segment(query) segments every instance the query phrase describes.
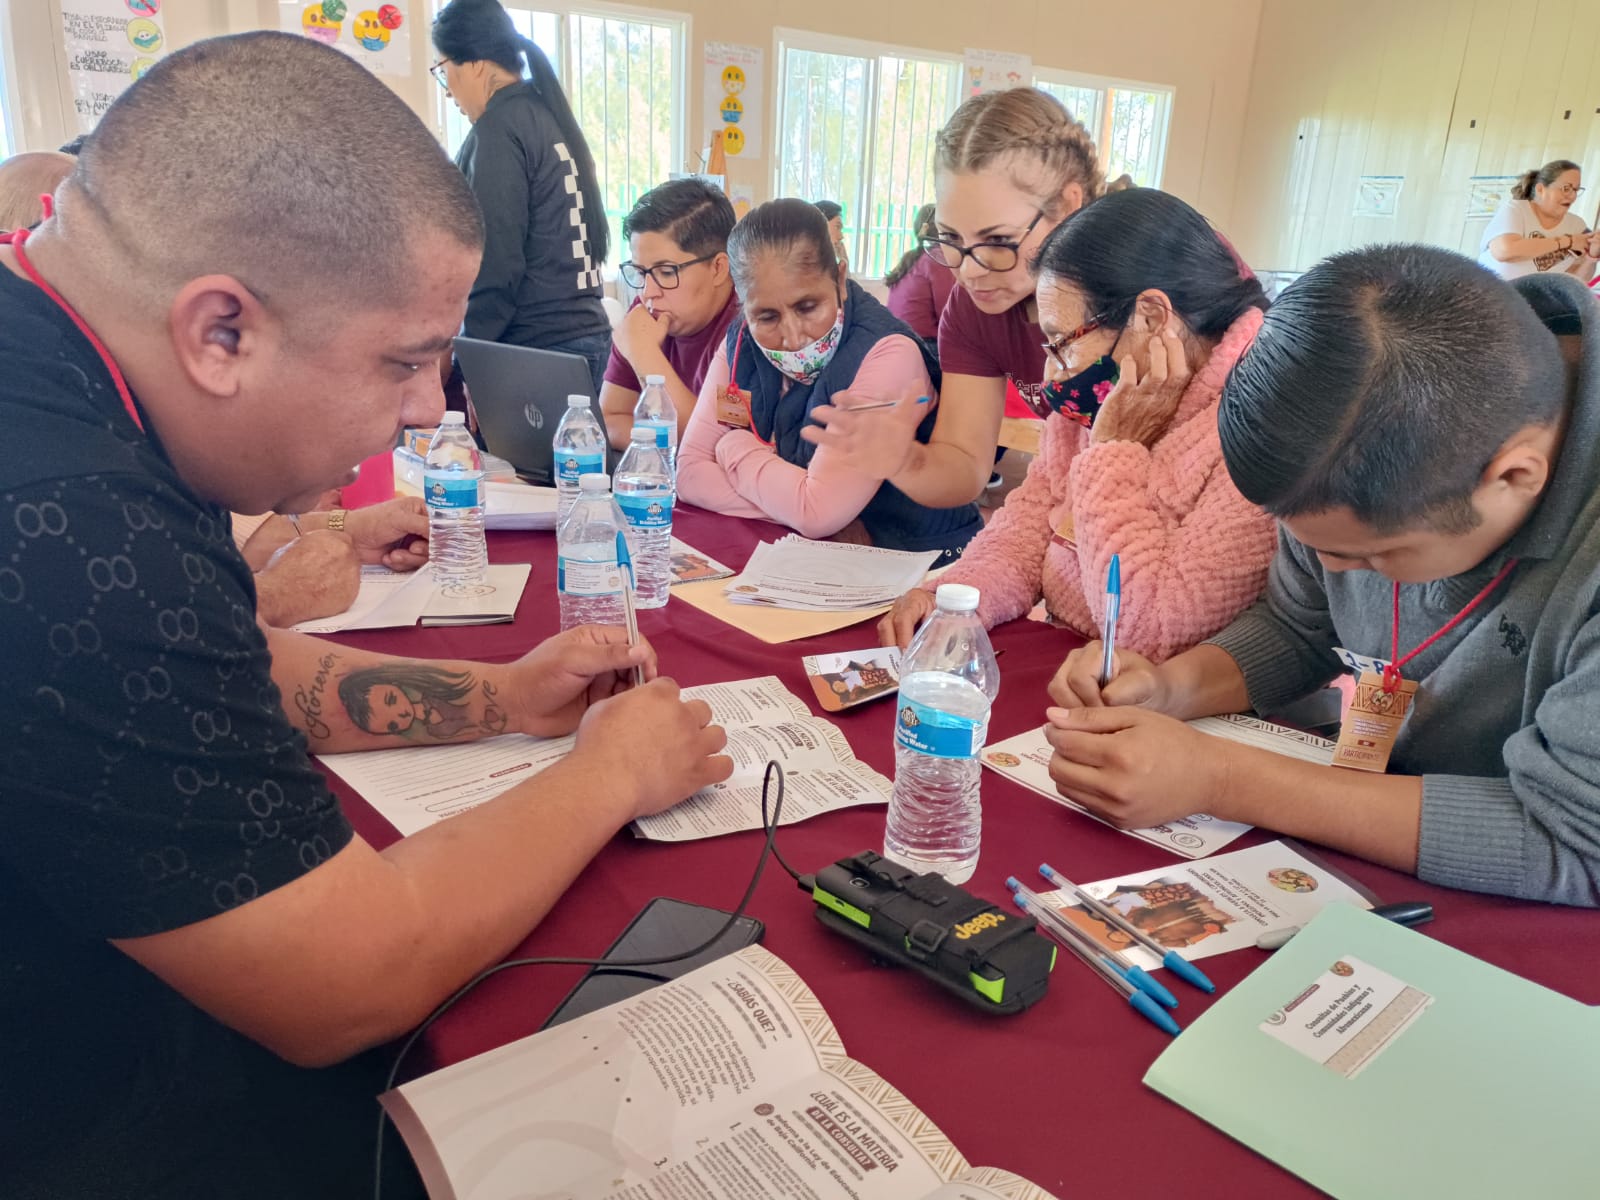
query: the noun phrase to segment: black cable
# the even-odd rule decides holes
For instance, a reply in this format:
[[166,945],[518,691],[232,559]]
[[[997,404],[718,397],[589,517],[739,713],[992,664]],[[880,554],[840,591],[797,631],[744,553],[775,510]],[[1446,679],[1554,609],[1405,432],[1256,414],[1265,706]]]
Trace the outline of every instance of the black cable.
[[[645,968],[677,962],[699,955],[719,941],[744,915],[763,874],[769,857],[775,857],[788,873],[798,881],[799,877],[776,850],[775,839],[785,794],[785,774],[780,762],[769,760],[763,776],[761,799],[762,824],[766,837],[751,879],[737,906],[714,934],[697,946],[672,956],[650,959],[620,960],[574,957],[545,957],[507,960],[481,971],[442,1003],[416,1028],[402,1045],[386,1079],[384,1091],[392,1090],[403,1063],[421,1036],[459,1001],[485,981],[503,971],[518,967],[548,965],[604,966],[608,968]],[[373,1200],[381,1200],[383,1176],[383,1146],[388,1114],[380,1106],[375,1147]],[[777,783],[770,823],[767,818],[768,794],[775,773]]]

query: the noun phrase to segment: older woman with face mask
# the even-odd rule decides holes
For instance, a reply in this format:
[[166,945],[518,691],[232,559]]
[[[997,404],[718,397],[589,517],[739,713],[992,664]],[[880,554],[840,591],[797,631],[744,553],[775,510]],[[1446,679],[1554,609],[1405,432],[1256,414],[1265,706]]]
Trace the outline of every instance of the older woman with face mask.
[[707,376],[679,456],[679,495],[687,502],[726,514],[775,520],[811,538],[837,537],[905,551],[939,549],[954,558],[982,525],[976,507],[927,508],[885,481],[885,470],[865,467],[800,438],[817,406],[855,409],[863,421],[874,421],[886,437],[927,440],[936,418],[938,364],[909,328],[843,273],[823,214],[805,201],[786,199],[758,206],[735,227],[727,249],[743,317],[732,324]]

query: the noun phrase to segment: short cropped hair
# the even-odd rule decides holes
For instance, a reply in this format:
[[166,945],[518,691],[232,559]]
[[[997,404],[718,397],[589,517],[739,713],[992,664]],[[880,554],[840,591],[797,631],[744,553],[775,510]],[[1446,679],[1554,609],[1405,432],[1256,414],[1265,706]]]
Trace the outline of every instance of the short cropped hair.
[[1381,534],[1421,526],[1449,533],[1467,532],[1479,521],[1470,499],[1493,455],[1521,428],[1554,423],[1564,405],[1565,371],[1554,335],[1515,289],[1470,260],[1448,250],[1418,245],[1388,245],[1340,253],[1317,265],[1288,288],[1269,310],[1259,334],[1225,382],[1218,417],[1221,446],[1230,475],[1242,494],[1280,519],[1345,507]]
[[201,41],[165,57],[111,106],[81,150],[77,170],[63,187],[59,214],[70,237],[81,205],[139,289],[170,295],[187,280],[205,274],[231,274],[269,304],[306,316],[333,308],[381,307],[408,293],[416,269],[411,240],[422,231],[439,231],[470,251],[482,250],[483,220],[465,179],[419,119],[395,93],[346,55],[307,38],[271,32],[253,32]]
[[728,239],[736,223],[736,216],[731,203],[721,190],[699,179],[685,178],[660,185],[643,194],[623,221],[624,240],[637,233],[661,233],[694,257],[709,256],[726,250]]

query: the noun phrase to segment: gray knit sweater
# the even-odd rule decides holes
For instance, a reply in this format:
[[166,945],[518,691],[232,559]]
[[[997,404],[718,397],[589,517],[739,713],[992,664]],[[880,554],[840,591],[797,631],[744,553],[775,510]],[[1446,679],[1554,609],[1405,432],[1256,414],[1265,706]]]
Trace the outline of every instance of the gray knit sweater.
[[[1530,519],[1499,552],[1466,574],[1401,589],[1401,653],[1442,627],[1513,557],[1521,560],[1508,581],[1471,616],[1404,669],[1421,687],[1391,759],[1390,771],[1424,776],[1418,875],[1431,882],[1472,890],[1588,906],[1600,905],[1600,471],[1600,306],[1575,279],[1551,274],[1527,277],[1514,285],[1554,333],[1582,335],[1582,355],[1568,429],[1548,491]],[[1240,664],[1255,709],[1268,712],[1319,687],[1344,669],[1330,651],[1335,645],[1385,660],[1391,655],[1392,584],[1374,571],[1324,572],[1313,553],[1282,530],[1265,597],[1212,640]]]

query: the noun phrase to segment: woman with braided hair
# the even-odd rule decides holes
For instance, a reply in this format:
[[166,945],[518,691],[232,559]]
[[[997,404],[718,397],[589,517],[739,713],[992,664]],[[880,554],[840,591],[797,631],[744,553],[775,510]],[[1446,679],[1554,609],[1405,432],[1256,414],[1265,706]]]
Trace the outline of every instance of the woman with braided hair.
[[854,415],[828,406],[815,410],[803,437],[887,481],[917,502],[934,508],[964,504],[977,498],[990,480],[1009,383],[1037,415],[1045,416],[1040,395],[1046,360],[1029,262],[1059,223],[1100,194],[1104,179],[1090,133],[1053,96],[1035,89],[1021,88],[968,98],[941,131],[936,142],[936,216],[921,238],[926,253],[959,284],[942,310],[937,347],[944,378],[936,425],[925,445],[912,436],[921,413],[890,409]]

